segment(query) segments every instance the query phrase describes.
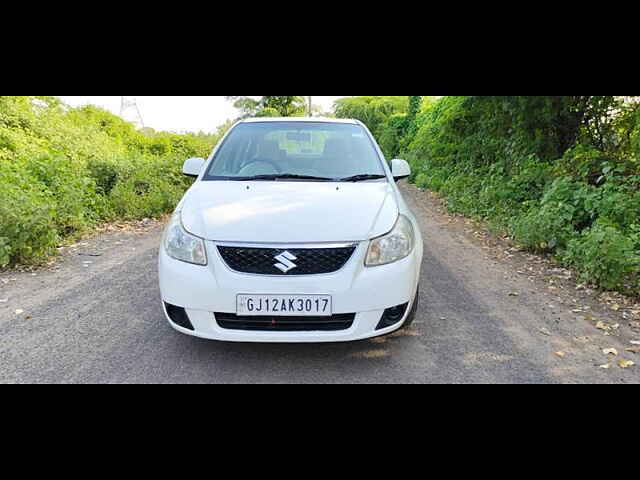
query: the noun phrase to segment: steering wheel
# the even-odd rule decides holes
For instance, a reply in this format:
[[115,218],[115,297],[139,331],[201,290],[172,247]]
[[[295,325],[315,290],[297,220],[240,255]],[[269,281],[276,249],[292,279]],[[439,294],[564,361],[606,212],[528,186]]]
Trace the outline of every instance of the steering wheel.
[[243,166],[239,173],[241,173],[250,166],[257,163],[265,163],[269,165],[274,169],[276,173],[282,173],[282,170],[278,164],[274,161],[270,159],[264,158],[255,158],[257,159],[252,160]]

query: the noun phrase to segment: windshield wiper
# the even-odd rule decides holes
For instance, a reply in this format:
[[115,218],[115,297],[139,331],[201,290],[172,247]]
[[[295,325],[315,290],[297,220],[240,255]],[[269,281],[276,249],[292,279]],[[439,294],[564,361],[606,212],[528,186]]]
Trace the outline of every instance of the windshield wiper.
[[369,180],[382,179],[387,177],[385,175],[377,174],[358,174],[360,175],[356,175],[339,179],[339,181],[344,182],[356,182]]
[[260,175],[245,177],[233,177],[232,180],[247,181],[258,181],[263,180],[267,181],[272,180],[276,181],[282,179],[298,179],[302,180],[325,181],[335,181],[335,179],[324,177],[284,173],[282,174],[270,174]]

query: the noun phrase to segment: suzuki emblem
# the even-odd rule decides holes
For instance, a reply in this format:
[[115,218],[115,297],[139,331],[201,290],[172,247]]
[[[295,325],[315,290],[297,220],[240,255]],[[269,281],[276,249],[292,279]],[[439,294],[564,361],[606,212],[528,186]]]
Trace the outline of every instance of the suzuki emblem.
[[284,273],[288,273],[291,270],[297,267],[297,265],[291,261],[297,259],[297,257],[287,251],[286,251],[273,258],[275,258],[279,263],[274,264],[274,266]]

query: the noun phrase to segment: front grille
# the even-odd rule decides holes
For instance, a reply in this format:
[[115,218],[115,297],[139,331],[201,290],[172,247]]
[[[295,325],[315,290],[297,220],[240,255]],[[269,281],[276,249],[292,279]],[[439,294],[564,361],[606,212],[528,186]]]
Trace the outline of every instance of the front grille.
[[[352,256],[356,248],[355,246],[350,246],[334,248],[294,248],[288,249],[266,248],[258,248],[227,246],[217,246],[218,250],[224,261],[232,270],[243,273],[270,275],[307,275],[331,273],[340,270]],[[275,258],[287,251],[296,258],[292,261],[295,266],[286,272],[282,271],[275,266],[280,261]]]
[[331,316],[319,317],[308,316],[304,317],[290,316],[292,317],[278,316],[237,316],[236,314],[222,313],[214,313],[215,317],[218,324],[221,328],[233,330],[297,332],[302,331],[337,331],[349,329],[353,324],[355,318],[355,314],[336,314]]

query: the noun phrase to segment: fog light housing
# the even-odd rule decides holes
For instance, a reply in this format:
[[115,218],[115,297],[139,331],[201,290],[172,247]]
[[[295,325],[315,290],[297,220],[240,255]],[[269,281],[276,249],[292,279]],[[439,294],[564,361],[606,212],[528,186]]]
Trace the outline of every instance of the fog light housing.
[[164,304],[167,314],[172,322],[177,325],[183,328],[193,331],[194,328],[184,308],[172,305],[165,302]]
[[379,323],[375,330],[383,329],[394,325],[401,321],[404,317],[408,307],[408,303],[407,303],[389,308],[385,310]]

